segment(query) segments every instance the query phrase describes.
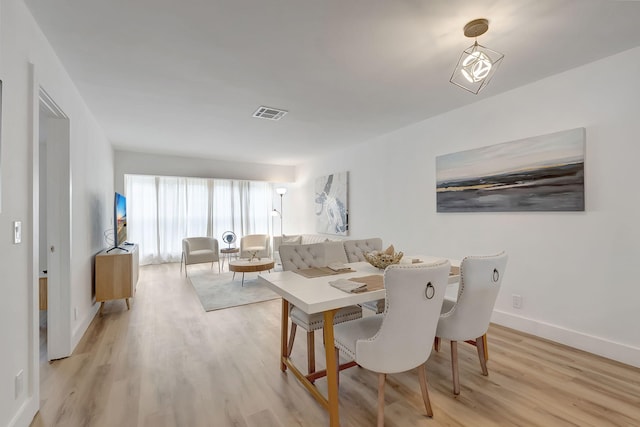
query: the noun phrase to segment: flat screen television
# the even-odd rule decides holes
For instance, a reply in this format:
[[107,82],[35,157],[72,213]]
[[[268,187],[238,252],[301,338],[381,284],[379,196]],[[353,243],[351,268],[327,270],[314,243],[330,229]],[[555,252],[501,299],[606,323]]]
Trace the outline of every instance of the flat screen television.
[[127,225],[126,202],[126,197],[116,192],[114,202],[114,247],[120,247],[124,245],[127,239]]

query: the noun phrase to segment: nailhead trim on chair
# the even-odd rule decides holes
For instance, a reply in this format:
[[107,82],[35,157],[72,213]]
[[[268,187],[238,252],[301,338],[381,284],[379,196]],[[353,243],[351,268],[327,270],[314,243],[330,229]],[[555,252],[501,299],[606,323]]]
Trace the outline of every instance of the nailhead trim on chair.
[[[295,314],[299,313],[303,314],[300,310],[293,305],[290,310],[290,315],[295,308],[296,312],[292,315],[292,320],[295,318],[297,324],[307,330],[310,331],[318,330],[323,328],[324,321],[322,313],[318,313],[309,315],[309,321],[308,323]],[[348,306],[339,310],[334,317],[334,324],[338,324],[346,321],[358,319],[362,317],[362,309],[358,306]]]

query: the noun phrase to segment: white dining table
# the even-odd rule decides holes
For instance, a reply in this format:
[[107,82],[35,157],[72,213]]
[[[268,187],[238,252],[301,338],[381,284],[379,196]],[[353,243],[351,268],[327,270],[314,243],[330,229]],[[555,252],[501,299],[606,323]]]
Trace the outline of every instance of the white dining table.
[[[339,426],[338,375],[338,365],[334,344],[333,320],[336,312],[344,307],[385,298],[386,293],[385,289],[354,293],[349,293],[331,286],[329,282],[338,279],[348,279],[371,275],[382,275],[383,271],[365,262],[345,264],[353,270],[352,272],[320,277],[308,278],[292,271],[282,271],[260,274],[258,280],[282,297],[280,363],[280,368],[284,373],[288,368],[304,386],[329,413],[330,427]],[[323,313],[324,323],[325,370],[308,375],[304,375],[293,363],[287,353],[289,321],[288,317],[290,303],[308,314]],[[449,277],[449,284],[457,284],[459,280],[459,260],[450,260],[452,267],[452,273]],[[327,376],[327,398],[314,385],[315,379]],[[441,261],[446,258],[429,256],[412,256],[426,263]],[[342,366],[354,366],[353,362]]]

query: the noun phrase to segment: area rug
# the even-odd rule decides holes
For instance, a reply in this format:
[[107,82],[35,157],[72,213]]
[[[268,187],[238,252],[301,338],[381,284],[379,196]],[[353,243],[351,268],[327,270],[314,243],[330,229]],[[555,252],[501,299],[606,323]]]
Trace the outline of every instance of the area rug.
[[258,282],[257,273],[245,273],[244,287],[242,284],[242,273],[236,273],[234,281],[233,278],[233,273],[225,273],[219,274],[209,271],[202,271],[194,271],[189,273],[189,278],[198,296],[205,311],[212,311],[232,307],[260,302],[279,298],[279,295],[272,291],[264,285]]

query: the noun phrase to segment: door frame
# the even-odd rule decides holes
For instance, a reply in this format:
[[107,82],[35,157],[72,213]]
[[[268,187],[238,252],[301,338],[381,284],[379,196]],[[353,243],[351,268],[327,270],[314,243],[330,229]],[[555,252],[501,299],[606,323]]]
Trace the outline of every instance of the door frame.
[[71,292],[70,288],[71,278],[70,260],[71,246],[71,182],[69,141],[70,143],[70,120],[41,86],[39,92],[39,122],[46,130],[46,164],[47,182],[46,195],[47,199],[46,220],[48,301],[47,320],[47,360],[59,359],[71,355]]
[[[70,133],[70,123],[68,117],[38,81],[35,66],[33,66],[32,78],[33,104],[32,114],[33,120],[33,188],[34,207],[33,232],[34,262],[33,271],[36,302],[38,293],[39,263],[40,254],[39,241],[40,232],[39,228],[40,208],[39,204],[40,142],[40,126],[44,126],[46,137],[47,185],[46,191],[47,201],[47,285],[48,289],[47,314],[47,359],[52,360],[68,357],[72,351],[71,318],[71,233],[72,229],[71,202]],[[39,355],[39,321],[35,325],[35,334],[38,341],[36,355]],[[35,305],[36,316],[39,320],[38,307]],[[52,254],[51,247],[55,248]]]

